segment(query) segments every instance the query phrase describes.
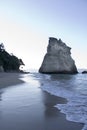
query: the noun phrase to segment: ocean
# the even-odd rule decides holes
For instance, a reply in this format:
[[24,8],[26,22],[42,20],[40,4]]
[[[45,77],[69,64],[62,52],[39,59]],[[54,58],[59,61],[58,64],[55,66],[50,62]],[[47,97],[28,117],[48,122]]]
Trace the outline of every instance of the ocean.
[[84,124],[84,126],[82,130],[87,130],[87,74],[83,74],[79,73],[75,75],[63,74],[55,74],[49,75],[37,73],[32,73],[31,75],[34,80],[36,80],[40,81],[41,87],[42,90],[47,92],[53,95],[64,98],[68,101],[67,102],[66,104],[56,104],[54,107],[58,108],[61,112],[62,114],[63,112],[66,116],[66,119],[70,121],[76,122]]

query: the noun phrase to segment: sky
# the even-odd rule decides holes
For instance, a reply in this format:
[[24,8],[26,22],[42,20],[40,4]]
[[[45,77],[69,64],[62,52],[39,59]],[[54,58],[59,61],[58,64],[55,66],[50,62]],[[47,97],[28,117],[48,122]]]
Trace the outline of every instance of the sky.
[[4,45],[6,49],[9,53],[12,53],[23,60],[26,66],[26,68],[39,69],[43,60],[43,58],[46,53],[48,42],[49,37],[52,37],[61,38],[63,42],[64,42],[69,46],[72,48],[71,53],[72,58],[75,60],[75,65],[76,63],[77,68],[87,68],[87,62],[86,58],[87,54],[87,0],[0,0],[0,43],[4,43]]

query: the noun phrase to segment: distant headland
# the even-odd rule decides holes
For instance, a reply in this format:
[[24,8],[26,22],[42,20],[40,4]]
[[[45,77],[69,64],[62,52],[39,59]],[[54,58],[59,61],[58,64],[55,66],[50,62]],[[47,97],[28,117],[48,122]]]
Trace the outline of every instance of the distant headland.
[[20,69],[19,69],[21,65],[24,65],[23,61],[21,60],[23,59],[20,59],[14,55],[12,54],[10,54],[6,51],[3,43],[1,43],[0,46],[0,72],[20,72]]

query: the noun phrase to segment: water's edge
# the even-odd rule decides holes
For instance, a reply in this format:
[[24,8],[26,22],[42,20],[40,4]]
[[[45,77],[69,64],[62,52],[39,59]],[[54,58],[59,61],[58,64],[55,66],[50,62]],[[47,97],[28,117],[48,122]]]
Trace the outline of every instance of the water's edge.
[[[58,75],[60,76],[56,75],[52,76],[48,75],[43,75],[39,74],[39,77],[41,81],[42,79],[42,84],[41,88],[42,90],[47,92],[51,94],[59,97],[64,98],[67,100],[66,104],[56,104],[54,107],[58,108],[61,112],[62,114],[63,112],[66,116],[66,118],[68,121],[77,122],[83,124],[84,124],[84,126],[82,130],[87,130],[87,105],[86,107],[87,101],[86,102],[87,96],[87,95],[85,92],[86,89],[87,91],[86,85],[87,83],[86,82],[87,76],[81,74],[75,75],[67,75],[69,76],[65,75],[66,76],[62,75]],[[82,88],[85,84],[85,87],[83,91],[82,92]],[[85,81],[83,84],[83,80]],[[73,88],[70,88],[71,87]]]

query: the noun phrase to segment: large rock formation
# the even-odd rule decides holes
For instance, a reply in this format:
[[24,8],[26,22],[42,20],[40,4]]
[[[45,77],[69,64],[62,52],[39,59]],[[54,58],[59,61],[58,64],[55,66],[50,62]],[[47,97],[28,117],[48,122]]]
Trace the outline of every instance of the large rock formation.
[[70,53],[71,48],[69,47],[63,42],[62,41],[61,39],[57,40],[56,38],[50,37],[49,39],[49,43],[47,48],[47,52],[45,56],[42,64],[39,70],[40,73],[49,73],[47,74],[53,73],[72,74],[77,73],[77,69],[75,65],[75,63],[71,56],[71,51]]

